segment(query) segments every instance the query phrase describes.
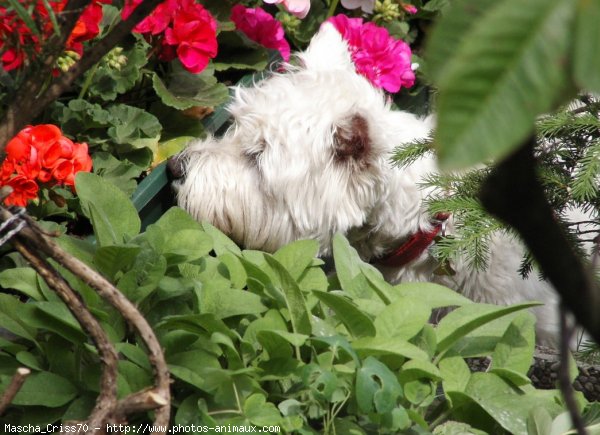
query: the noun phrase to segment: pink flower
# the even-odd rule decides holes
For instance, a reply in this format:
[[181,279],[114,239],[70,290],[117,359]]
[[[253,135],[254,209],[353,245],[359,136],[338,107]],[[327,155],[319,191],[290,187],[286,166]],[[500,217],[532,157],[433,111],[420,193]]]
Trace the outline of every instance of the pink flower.
[[403,87],[410,87],[414,84],[415,76],[411,66],[411,49],[405,42],[392,38],[386,29],[369,22],[364,24],[362,18],[350,18],[341,14],[327,20],[339,31],[348,44],[352,59],[356,67],[357,72],[364,76],[375,86],[395,94]]
[[283,3],[284,7],[291,13],[299,18],[304,18],[308,13],[310,9],[310,0],[262,0],[266,3],[271,4],[278,4]]
[[259,7],[253,9],[244,7],[243,5],[237,4],[231,9],[231,20],[235,25],[237,30],[241,31],[251,40],[267,48],[278,50],[285,61],[288,61],[290,57],[290,48],[289,44],[285,38],[284,30],[281,23],[261,8]]
[[403,9],[408,13],[411,14],[416,14],[418,11],[417,7],[413,6],[415,5],[407,4],[402,4]]
[[361,8],[363,12],[368,13],[372,13],[374,8],[375,0],[341,0],[341,3],[344,8],[353,10],[356,9]]

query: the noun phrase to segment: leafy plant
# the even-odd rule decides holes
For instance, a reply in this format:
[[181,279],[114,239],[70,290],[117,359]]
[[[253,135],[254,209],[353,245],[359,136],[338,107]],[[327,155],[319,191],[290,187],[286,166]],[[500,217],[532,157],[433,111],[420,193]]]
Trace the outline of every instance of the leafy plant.
[[[339,235],[334,238],[334,259],[337,275],[327,277],[317,253],[316,241],[297,241],[272,254],[241,249],[211,225],[197,222],[179,208],[172,208],[144,232],[139,234],[139,219],[127,197],[109,182],[93,174],[78,174],[76,181],[83,212],[92,222],[96,242],[63,235],[58,239],[61,246],[110,278],[129,299],[135,302],[157,332],[173,378],[174,424],[279,426],[284,433],[447,433],[458,428],[469,433],[493,432],[528,433],[528,428],[563,423],[561,399],[556,390],[536,391],[527,377],[534,347],[533,316],[525,310],[535,303],[501,307],[473,303],[449,289],[430,283],[389,285],[375,268],[361,261],[354,249]],[[78,323],[34,271],[23,265],[0,273],[0,284],[14,293],[0,295],[0,321],[13,338],[3,339],[0,354],[0,390],[5,387],[16,367],[24,365],[33,371],[3,419],[13,424],[45,424],[86,418],[98,389],[98,357]],[[122,320],[86,284],[59,268],[109,334],[120,354],[118,388],[120,397],[144,388],[151,382],[150,366],[137,338],[128,331]],[[464,358],[491,355],[492,364],[486,373],[471,373]],[[456,308],[436,325],[427,323],[433,310],[445,307]],[[578,395],[580,406],[586,401]]]

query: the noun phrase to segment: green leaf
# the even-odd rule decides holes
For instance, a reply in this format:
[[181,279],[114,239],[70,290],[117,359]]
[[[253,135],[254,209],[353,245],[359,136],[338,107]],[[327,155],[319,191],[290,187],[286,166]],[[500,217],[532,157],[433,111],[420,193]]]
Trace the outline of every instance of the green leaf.
[[432,309],[444,307],[461,306],[474,303],[471,300],[448,288],[434,283],[420,282],[402,283],[394,286],[393,291],[400,296],[409,297],[420,301],[428,306]]
[[106,277],[112,280],[117,272],[128,269],[134,262],[141,248],[137,246],[104,246],[97,249],[94,259],[94,263],[100,272]]
[[353,337],[372,337],[376,335],[376,328],[372,320],[350,301],[343,297],[330,293],[318,291],[313,291],[316,297],[334,311],[339,319],[346,327]]
[[412,359],[429,360],[428,356],[425,352],[414,345],[401,339],[395,338],[367,337],[357,339],[352,342],[352,347],[361,355],[372,355],[376,356],[383,355],[394,355]]
[[355,248],[351,246],[346,238],[340,233],[335,233],[333,240],[333,255],[337,276],[343,290],[354,297],[369,297],[371,294],[369,283],[365,277],[361,272],[361,268],[365,267],[365,263],[361,260]]
[[227,87],[223,84],[218,82],[214,75],[214,68],[208,67],[199,74],[193,74],[183,69],[179,64],[175,63],[173,72],[170,76],[170,82],[167,86],[156,74],[153,74],[152,83],[155,91],[165,105],[181,110],[190,108],[195,106],[208,107],[213,107],[223,103],[229,98],[229,93]]
[[[575,6],[574,2],[565,2],[561,0],[532,0],[524,3],[520,0],[504,0],[488,10],[474,26],[468,37],[457,48],[454,54],[456,60],[439,81],[439,115],[435,141],[441,165],[447,168],[465,167],[490,159],[503,158],[516,148],[533,130],[535,117],[548,111],[564,96],[568,78],[564,62],[569,56],[568,52]],[[454,32],[462,32],[463,28],[455,28]],[[442,53],[432,53],[433,57]]]
[[91,79],[88,91],[91,95],[98,97],[105,101],[112,101],[116,99],[117,95],[122,94],[134,87],[142,75],[142,68],[148,61],[148,53],[150,46],[144,39],[138,38],[135,44],[129,49],[123,51],[121,55],[126,58],[126,63],[118,69],[111,66],[106,63],[106,58],[111,56],[115,57],[111,51],[97,66],[86,73],[86,78]]
[[31,317],[29,317],[29,324],[40,329],[44,329],[55,332],[70,341],[76,343],[82,343],[86,341],[87,336],[73,315],[66,306],[61,302],[36,302],[34,306],[36,310],[34,310]]
[[291,277],[295,280],[298,281],[303,273],[311,264],[317,254],[320,246],[316,240],[298,240],[283,247],[273,254],[273,257],[289,272]]
[[400,374],[400,378],[402,382],[423,378],[427,378],[436,381],[442,379],[442,375],[439,369],[435,365],[428,361],[422,360],[410,360],[403,365]]
[[274,403],[266,402],[265,395],[256,393],[249,396],[244,402],[243,409],[244,414],[253,425],[260,426],[273,426],[280,423],[281,415]]
[[280,281],[287,308],[288,308],[293,332],[307,335],[311,335],[311,327],[309,315],[304,297],[295,280],[290,275],[288,271],[271,255],[265,254],[265,260],[272,269]]
[[31,267],[18,267],[16,268],[6,269],[0,272],[0,286],[5,289],[13,289],[20,292],[34,300],[40,301],[45,299],[38,287],[37,282],[37,273]]
[[454,356],[442,358],[438,365],[443,381],[443,387],[445,392],[454,391],[463,393],[467,386],[471,376],[470,368],[462,357]]
[[597,25],[600,21],[600,2],[592,0],[579,0],[577,3],[577,12],[576,21],[574,26],[575,38],[573,50],[573,58],[574,78],[579,87],[589,91],[600,92],[600,26]]
[[240,315],[253,314],[259,314],[267,310],[267,307],[261,302],[261,298],[257,295],[245,290],[229,289],[208,286],[204,286],[201,296],[202,309],[203,313],[214,313],[217,318],[221,319]]
[[209,253],[213,246],[212,238],[204,232],[201,225],[182,209],[178,207],[172,207],[165,212],[157,222],[149,226],[145,234],[145,236],[156,251],[166,256],[170,264],[195,260],[204,256]]
[[83,211],[86,216],[91,219],[94,226],[94,231],[100,246],[105,246],[123,243],[126,238],[131,238],[139,233],[141,226],[140,219],[135,208],[128,197],[118,188],[95,174],[80,172],[76,176],[75,183],[77,192],[81,201]]
[[413,337],[427,324],[431,314],[431,309],[426,305],[418,300],[411,298],[398,298],[379,313],[374,322],[378,337],[398,337],[407,340]]
[[[64,405],[77,396],[77,389],[66,379],[53,373],[47,372],[33,373],[27,377],[21,388],[11,402],[13,405],[32,406],[36,405],[53,408]],[[3,386],[0,389],[4,390],[7,385],[2,381]]]
[[222,32],[219,36],[219,62],[212,62],[216,71],[222,71],[230,69],[242,70],[247,69],[260,71],[265,69],[268,63],[269,55],[266,49],[253,41],[249,41],[248,45],[252,45],[254,49],[249,51],[245,45],[241,35],[236,32]]
[[125,159],[118,159],[111,154],[106,152],[95,152],[93,155],[93,164],[94,172],[102,177],[105,181],[109,181],[123,191],[128,197],[131,196],[137,187],[137,183],[135,179],[141,175],[143,168]]
[[284,339],[281,335],[276,333],[278,331],[262,330],[257,332],[256,337],[263,349],[268,355],[270,360],[279,359],[290,359],[293,355],[293,346],[288,340]]
[[120,145],[119,149],[120,153],[141,149],[146,147],[150,149],[154,152],[156,150],[160,137],[162,126],[156,117],[143,109],[123,104],[110,106],[109,111],[111,118],[111,126],[107,129],[108,136]]
[[26,351],[19,351],[15,356],[16,359],[20,364],[38,371],[43,371],[43,366],[41,362],[38,357],[30,352]]
[[[464,45],[485,14],[490,12],[492,8],[498,5],[498,0],[479,0],[475,2],[468,0],[454,0],[444,12],[443,16],[433,28],[428,39],[426,49],[425,66],[431,78],[437,83],[452,68],[452,64],[458,61],[456,54],[460,47]],[[424,9],[440,2],[439,0],[433,0],[424,5]]]
[[523,303],[506,307],[484,304],[471,304],[460,307],[450,313],[441,320],[436,329],[438,340],[437,352],[442,353],[449,348],[462,337],[481,326],[496,319],[511,313],[538,305],[538,303]]
[[561,409],[550,396],[544,397],[531,394],[524,394],[494,374],[488,373],[473,373],[465,392],[470,398],[482,408],[499,424],[506,430],[516,435],[527,435],[527,419],[532,409],[543,406],[552,415],[556,415]]
[[490,371],[501,368],[511,370],[526,376],[532,364],[535,347],[535,318],[533,314],[529,312],[522,312],[516,317],[509,326],[500,341],[496,346],[495,350],[491,357],[492,362]]
[[32,310],[27,308],[24,303],[20,302],[18,298],[14,296],[5,294],[0,294],[0,324],[5,329],[18,336],[35,342],[36,329],[29,326],[27,322],[32,318]]
[[395,407],[398,400],[403,395],[403,391],[394,374],[388,367],[373,357],[368,357],[357,371],[356,380],[356,399],[360,410],[365,413],[374,412],[382,414],[392,411]]
[[202,222],[201,225],[204,230],[213,240],[214,250],[217,255],[220,255],[227,252],[231,252],[237,255],[241,255],[241,251],[237,244],[215,227],[207,222]]
[[435,391],[430,382],[423,381],[416,379],[403,384],[404,394],[406,398],[411,404],[416,405],[422,407],[429,405],[433,400]]

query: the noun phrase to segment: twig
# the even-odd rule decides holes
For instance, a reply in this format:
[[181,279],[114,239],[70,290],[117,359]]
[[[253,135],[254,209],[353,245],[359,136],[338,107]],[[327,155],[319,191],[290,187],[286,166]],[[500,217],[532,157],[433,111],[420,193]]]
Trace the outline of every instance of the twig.
[[118,402],[116,409],[116,413],[112,416],[118,420],[123,416],[159,408],[168,404],[163,397],[153,388],[137,392],[126,397]]
[[117,403],[117,381],[118,359],[117,352],[100,325],[70,286],[48,262],[38,257],[32,249],[17,239],[12,242],[18,252],[26,259],[46,282],[50,288],[54,290],[67,306],[85,331],[89,334],[97,348],[103,365],[100,390],[95,406],[90,415],[88,424],[90,428],[87,433],[96,434],[95,428],[102,427],[107,418],[114,409]]
[[10,404],[22,386],[24,382],[27,377],[31,372],[28,368],[21,367],[16,370],[16,374],[12,377],[11,381],[6,389],[0,398],[0,415],[2,415],[6,409]]
[[573,327],[567,323],[567,312],[561,304],[559,311],[560,321],[560,341],[559,345],[560,361],[558,371],[558,379],[561,392],[565,401],[565,404],[570,415],[572,423],[577,431],[578,435],[587,435],[587,430],[580,414],[578,408],[574,395],[574,390],[569,377],[569,346],[573,332]]
[[[156,409],[154,427],[168,427],[170,411],[170,381],[168,368],[160,345],[152,329],[146,320],[126,297],[108,281],[102,276],[80,260],[67,253],[52,239],[39,231],[36,223],[30,219],[26,219],[30,225],[24,227],[16,237],[16,241],[35,247],[39,251],[52,258],[64,267],[80,278],[88,285],[96,290],[99,295],[119,311],[126,321],[136,329],[147,347],[149,354],[149,360],[155,374],[155,387],[153,392],[161,398],[158,402],[165,404]],[[12,213],[3,207],[0,207],[0,220],[11,219]],[[164,434],[164,431],[155,431],[154,434]]]
[[[0,124],[0,154],[2,154],[6,144],[21,128],[30,123],[37,116],[52,102],[69,89],[74,81],[103,57],[119,42],[144,18],[160,3],[165,0],[145,0],[136,7],[127,20],[121,22],[107,35],[90,49],[83,54],[82,58],[65,73],[54,79],[48,88],[38,96],[41,89],[40,72],[29,77],[17,93],[17,98],[9,105],[6,116]],[[46,59],[43,70],[47,73],[43,77],[47,76],[56,61],[56,57]],[[69,35],[80,14],[71,14],[69,19],[74,19],[70,28],[61,29],[61,34]],[[64,47],[66,36],[63,40],[52,43],[52,50],[61,53]],[[87,5],[92,0],[70,0],[68,6],[72,4],[79,7]]]
[[480,196],[483,205],[491,213],[514,228],[525,242],[545,275],[559,294],[564,305],[576,316],[578,323],[584,327],[596,342],[600,342],[600,318],[597,314],[600,304],[598,292],[591,274],[576,253],[556,218],[553,211],[546,198],[542,185],[536,175],[534,154],[535,138],[532,137],[518,150],[498,165],[483,184]]

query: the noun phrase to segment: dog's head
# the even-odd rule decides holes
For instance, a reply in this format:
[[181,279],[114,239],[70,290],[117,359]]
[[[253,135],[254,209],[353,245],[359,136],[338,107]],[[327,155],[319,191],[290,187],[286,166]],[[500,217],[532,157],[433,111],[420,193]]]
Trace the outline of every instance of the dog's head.
[[290,241],[301,238],[314,238],[320,241],[323,252],[327,251],[333,234],[338,231],[345,233],[368,224],[375,225],[372,214],[388,197],[391,172],[388,154],[397,144],[428,135],[428,125],[409,114],[390,110],[383,93],[376,89],[362,76],[356,73],[347,44],[332,25],[325,24],[304,52],[297,55],[299,66],[287,65],[284,73],[278,73],[251,88],[237,88],[229,109],[235,121],[222,139],[211,139],[193,144],[169,164],[181,177],[175,182],[178,204],[199,220],[208,220],[247,248],[273,250]]

